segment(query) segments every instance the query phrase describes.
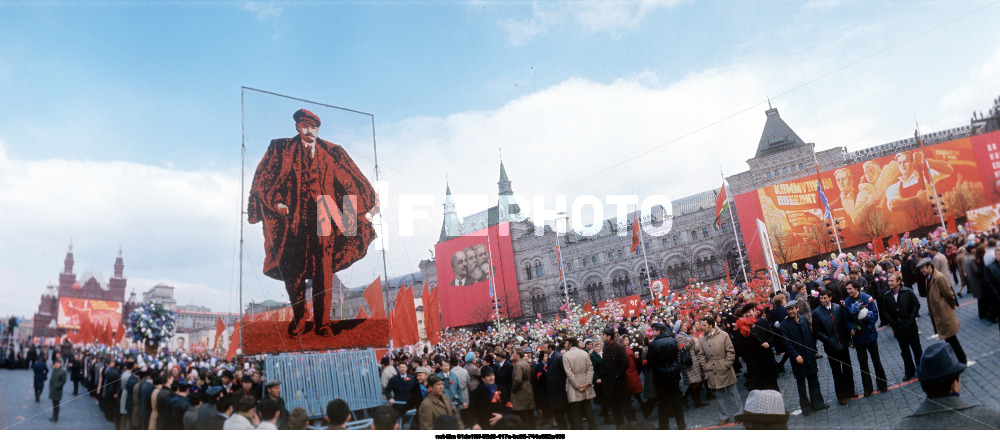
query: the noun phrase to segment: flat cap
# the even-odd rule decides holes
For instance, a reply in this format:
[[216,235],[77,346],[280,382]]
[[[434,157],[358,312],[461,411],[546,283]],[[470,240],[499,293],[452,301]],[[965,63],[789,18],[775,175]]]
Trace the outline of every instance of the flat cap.
[[321,124],[319,117],[312,112],[308,110],[304,109],[300,109],[293,114],[293,118],[296,123],[304,122],[302,123],[311,123],[317,127],[319,127]]

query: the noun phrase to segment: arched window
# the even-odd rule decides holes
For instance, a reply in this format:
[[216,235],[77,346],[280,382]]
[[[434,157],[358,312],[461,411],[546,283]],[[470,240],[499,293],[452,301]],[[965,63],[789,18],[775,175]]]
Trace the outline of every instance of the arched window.
[[541,262],[537,262],[535,265],[535,273],[536,277],[540,277],[544,276],[543,269]]
[[525,275],[527,280],[531,280],[532,278],[532,268],[530,264],[526,264],[524,269],[525,271]]

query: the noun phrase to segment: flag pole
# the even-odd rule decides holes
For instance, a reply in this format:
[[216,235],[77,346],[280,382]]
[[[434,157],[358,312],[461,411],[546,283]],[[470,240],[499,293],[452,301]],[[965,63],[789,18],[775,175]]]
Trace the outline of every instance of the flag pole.
[[917,127],[915,130],[915,137],[917,141],[924,159],[924,164],[927,171],[927,181],[930,182],[932,190],[934,193],[932,197],[936,206],[941,225],[947,232],[947,228],[943,216],[943,210],[933,178],[930,173],[930,168],[929,163],[919,131],[919,126],[917,123]]
[[[565,274],[563,264],[563,260],[561,254],[561,250],[559,244],[559,237],[558,230],[556,230],[555,235],[556,249],[561,281],[563,286],[564,297],[564,301],[567,305],[569,302],[569,298],[568,289],[565,278]],[[559,219],[566,219],[567,234],[569,229],[568,216],[565,216]]]
[[[838,255],[843,254],[841,246],[840,237],[837,222],[833,218],[832,211],[829,211],[829,219],[834,232],[834,238],[836,242],[838,251]],[[818,191],[826,193],[822,189],[819,164],[814,147],[813,151],[814,163],[816,167],[816,174],[818,187]],[[850,264],[847,262],[847,270],[850,271]],[[828,208],[828,205],[824,208]]]
[[647,258],[646,250],[642,236],[641,217],[641,208],[637,207],[635,216],[639,219],[639,224],[638,233],[640,245],[642,251],[645,270],[646,270],[647,282],[647,286],[651,293],[651,300],[652,298],[652,292],[650,271]]
[[491,296],[492,301],[495,309],[495,315],[497,323],[499,324],[500,314],[499,316],[498,298],[496,295],[495,282],[492,263],[492,253],[491,242],[490,238],[489,231],[487,231],[488,248],[489,258],[488,256],[489,266],[489,281],[490,285],[489,289]]
[[744,277],[744,283],[749,284],[749,280],[747,274],[742,253],[742,249],[740,246],[739,236],[737,234],[737,229],[735,223],[735,219],[733,212],[735,201],[730,202],[730,196],[726,186],[727,184],[723,173],[720,167],[720,175],[722,175],[723,181],[723,191],[726,192],[727,198],[727,202],[730,206],[729,209],[734,236],[736,242],[736,246],[739,256],[742,273]]

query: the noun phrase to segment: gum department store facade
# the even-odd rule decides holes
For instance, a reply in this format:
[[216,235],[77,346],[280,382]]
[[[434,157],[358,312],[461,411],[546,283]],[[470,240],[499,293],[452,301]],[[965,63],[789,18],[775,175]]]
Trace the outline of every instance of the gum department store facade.
[[[699,282],[715,282],[726,277],[726,262],[733,280],[742,281],[736,240],[727,214],[720,231],[713,230],[715,200],[721,188],[715,188],[672,201],[672,228],[666,235],[657,237],[643,235],[651,279],[669,277],[671,289],[684,288],[692,278]],[[446,189],[443,220],[439,242],[474,232],[499,223],[510,222],[522,317],[553,316],[565,300],[555,249],[556,233],[545,225],[543,235],[536,235],[533,222],[521,216],[513,199],[512,184],[501,161],[498,205],[460,220],[457,215],[450,188]],[[620,237],[617,229],[629,229],[634,212],[629,214],[629,223],[620,226],[615,218],[607,219],[597,235],[583,236],[572,232],[559,236],[566,282],[570,297],[580,303],[593,302],[637,294],[648,300],[650,294],[643,257],[640,252],[630,253],[630,232]],[[818,151],[813,143],[806,143],[781,118],[776,108],[765,110],[766,121],[754,156],[747,160],[750,170],[727,177],[730,196],[815,174],[817,161],[822,172],[917,147],[916,137],[911,137],[852,152],[842,146]],[[922,135],[924,144],[929,145],[984,132],[1000,129],[1000,99],[996,99],[986,116],[974,113],[969,125]],[[435,260],[420,261],[420,271],[404,276],[419,289],[427,282],[432,289],[437,283]],[[345,292],[344,310],[355,313],[365,305],[361,296],[364,286]],[[641,224],[659,226],[663,219],[663,211],[654,209],[652,214],[641,219]],[[396,292],[390,289],[389,297],[394,299]]]

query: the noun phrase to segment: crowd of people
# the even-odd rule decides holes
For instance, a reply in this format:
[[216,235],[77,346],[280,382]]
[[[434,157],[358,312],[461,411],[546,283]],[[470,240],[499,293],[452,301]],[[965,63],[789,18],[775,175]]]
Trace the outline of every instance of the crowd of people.
[[[776,289],[762,274],[743,286],[692,284],[682,291],[657,294],[647,305],[626,312],[619,304],[597,311],[567,303],[556,320],[516,324],[500,321],[482,333],[448,329],[437,346],[426,343],[389,350],[380,361],[381,385],[386,405],[373,410],[366,428],[459,430],[598,429],[598,418],[618,429],[654,429],[647,421],[656,409],[659,429],[686,429],[685,410],[714,405],[720,426],[740,421],[746,428],[785,429],[789,418],[777,379],[790,365],[802,413],[807,416],[830,407],[825,397],[834,397],[842,407],[855,398],[888,391],[889,385],[918,379],[929,400],[916,412],[927,419],[905,418],[900,428],[952,428],[1000,428],[1000,413],[961,401],[959,377],[969,361],[959,339],[958,299],[968,294],[979,301],[979,320],[996,322],[1000,307],[1000,232],[949,233],[939,230],[920,240],[908,238],[884,253],[844,254],[781,272],[782,286]],[[89,394],[117,429],[304,429],[310,424],[304,408],[286,409],[280,382],[266,379],[252,359],[236,364],[215,358],[165,352],[158,358],[112,348],[65,344],[56,348],[31,348],[26,357],[34,361],[36,402],[47,379],[56,422],[63,389],[72,383],[74,395]],[[903,379],[889,379],[882,361],[878,329],[890,326],[903,360]],[[347,429],[355,415],[346,401],[337,398],[328,403],[321,427]],[[937,342],[924,347],[919,337],[920,297],[926,299],[927,310]],[[824,391],[819,380],[820,360],[827,359],[835,391]],[[861,390],[855,384],[854,367],[860,368]],[[749,394],[741,398],[739,374]]]

